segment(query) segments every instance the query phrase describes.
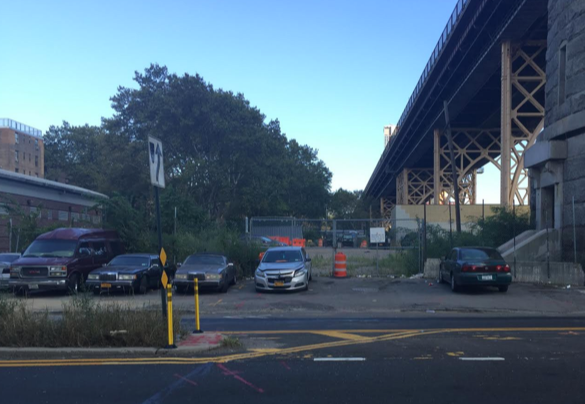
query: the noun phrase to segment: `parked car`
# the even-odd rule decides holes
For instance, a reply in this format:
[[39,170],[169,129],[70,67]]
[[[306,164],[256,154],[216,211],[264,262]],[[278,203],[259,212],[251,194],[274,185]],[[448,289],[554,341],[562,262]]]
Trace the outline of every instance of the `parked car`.
[[308,290],[309,282],[312,278],[311,260],[303,247],[275,247],[267,250],[262,259],[255,273],[255,285],[257,291],[274,290]]
[[496,249],[483,247],[460,247],[458,248],[453,248],[441,263],[439,270],[439,282],[441,283],[446,281],[450,282],[452,291],[455,292],[459,290],[460,286],[468,285],[497,286],[500,292],[507,292],[508,288],[512,281],[510,268]]
[[31,290],[68,290],[74,293],[78,291],[91,271],[102,266],[123,252],[123,247],[118,235],[115,231],[99,229],[61,228],[38,236],[20,257],[11,264],[9,286],[15,292],[23,292]]
[[88,276],[86,283],[87,288],[92,290],[95,294],[99,294],[103,291],[117,290],[128,291],[130,290],[138,294],[144,294],[150,289],[160,287],[161,283],[162,269],[160,260],[158,255],[154,254],[125,254],[116,257],[103,267],[93,270]]
[[261,236],[254,236],[247,234],[243,234],[245,235],[240,236],[240,240],[264,246],[286,246],[286,243],[281,242],[281,241],[270,239],[269,237]]
[[15,261],[16,259],[20,258],[20,254],[16,253],[0,253],[0,289],[5,289],[9,287],[10,269],[11,263]]
[[199,287],[204,288],[212,288],[223,293],[227,292],[230,285],[235,285],[237,282],[236,270],[233,264],[229,262],[226,256],[215,254],[202,253],[190,255],[176,271],[173,283],[178,292],[186,293],[190,289],[194,288],[194,279],[197,278]]

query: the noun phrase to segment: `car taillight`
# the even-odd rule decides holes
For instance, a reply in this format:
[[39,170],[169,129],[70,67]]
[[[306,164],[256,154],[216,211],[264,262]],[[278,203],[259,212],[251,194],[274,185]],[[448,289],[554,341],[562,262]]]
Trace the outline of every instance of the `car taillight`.
[[510,267],[509,265],[505,265],[503,268],[503,271],[506,272],[510,272]]
[[462,272],[473,272],[477,270],[477,266],[473,265],[464,265],[462,268]]

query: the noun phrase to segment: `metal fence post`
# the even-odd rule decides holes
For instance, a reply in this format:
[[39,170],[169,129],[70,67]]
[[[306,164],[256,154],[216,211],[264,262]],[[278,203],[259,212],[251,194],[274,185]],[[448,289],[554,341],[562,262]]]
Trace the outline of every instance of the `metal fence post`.
[[573,224],[573,234],[574,254],[574,263],[577,263],[577,250],[576,231],[576,224],[575,205],[575,199],[573,195],[572,200],[572,204]]
[[335,263],[335,256],[337,248],[337,222],[334,218],[333,220],[332,241],[333,252],[332,253],[332,263],[331,276],[333,276],[334,269]]

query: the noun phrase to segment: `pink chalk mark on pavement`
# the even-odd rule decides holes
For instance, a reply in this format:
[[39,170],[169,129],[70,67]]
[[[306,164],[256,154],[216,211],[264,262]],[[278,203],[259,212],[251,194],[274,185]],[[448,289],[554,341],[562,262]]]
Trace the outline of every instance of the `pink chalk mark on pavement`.
[[175,377],[179,379],[189,383],[195,386],[199,386],[198,385],[197,383],[182,376],[178,374],[174,374]]
[[244,302],[242,302],[236,305],[235,306],[236,309],[240,309],[244,306]]
[[282,361],[279,363],[288,370],[291,370],[290,366],[286,363],[286,362]]
[[217,364],[217,365],[224,373],[224,375],[233,377],[237,380],[252,388],[260,393],[264,393],[264,389],[257,387],[240,376],[237,374],[241,372],[235,372],[228,369],[222,364]]
[[206,344],[211,345],[215,345],[220,343],[222,338],[220,334],[216,333],[211,333],[207,334],[194,334],[188,337],[180,343],[180,346],[189,346],[204,345]]

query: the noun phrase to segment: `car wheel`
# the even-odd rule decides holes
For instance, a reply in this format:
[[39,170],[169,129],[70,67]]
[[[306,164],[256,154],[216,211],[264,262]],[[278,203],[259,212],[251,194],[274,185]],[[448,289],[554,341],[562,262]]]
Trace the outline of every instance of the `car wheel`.
[[309,281],[312,281],[312,268],[311,271],[309,273]]
[[508,291],[508,287],[510,286],[506,285],[500,285],[502,286],[498,286],[498,289],[500,293],[506,293]]
[[147,276],[142,276],[142,277],[138,286],[136,287],[135,292],[137,294],[146,294],[148,289],[148,280]]
[[236,285],[237,283],[237,274],[234,272],[233,278],[231,282],[229,283],[232,285]]
[[451,274],[451,289],[453,292],[457,292],[459,291],[459,287],[456,282],[455,278],[453,274]]
[[69,286],[68,284],[69,289],[69,293],[73,295],[77,295],[79,293],[81,284],[81,279],[78,273],[73,273],[75,274],[72,274],[69,280]]
[[227,293],[228,291],[229,286],[229,282],[226,280],[223,285],[219,288],[220,293]]
[[441,266],[439,269],[439,273],[437,282],[440,284],[444,283],[444,281],[442,275]]

